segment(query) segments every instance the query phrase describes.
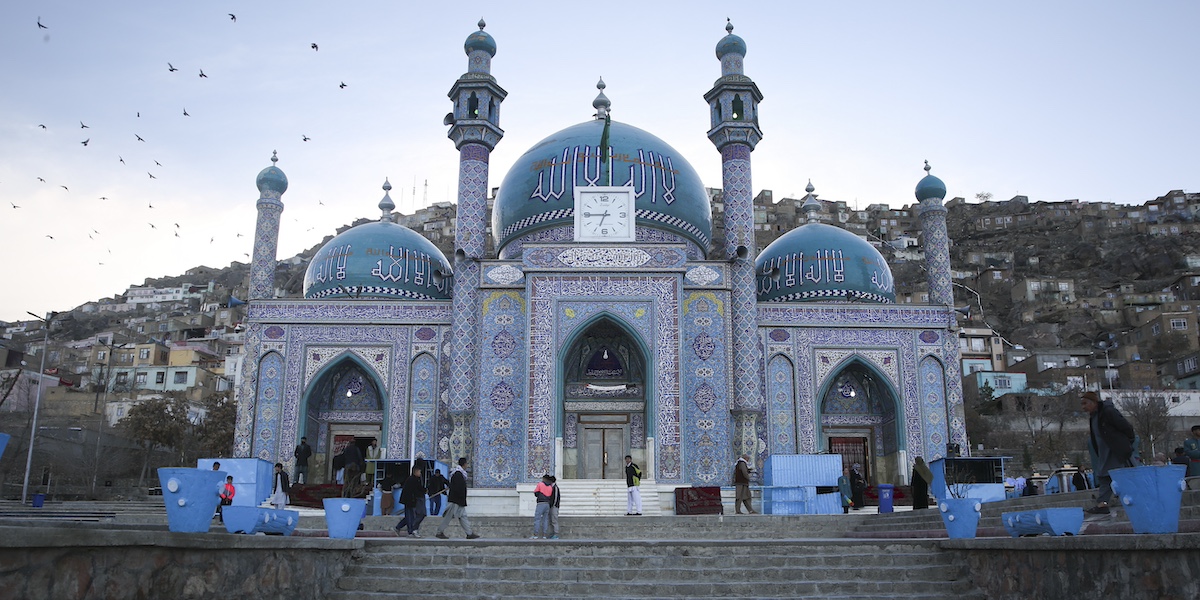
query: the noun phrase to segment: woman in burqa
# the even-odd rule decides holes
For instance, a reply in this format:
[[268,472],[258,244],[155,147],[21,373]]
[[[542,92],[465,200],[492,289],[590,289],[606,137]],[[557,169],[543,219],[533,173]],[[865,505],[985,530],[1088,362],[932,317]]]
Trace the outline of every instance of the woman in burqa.
[[914,464],[911,477],[911,488],[913,509],[925,509],[929,507],[929,487],[933,480],[933,476],[929,467],[925,462],[922,457],[917,456],[914,460]]
[[853,510],[860,510],[864,503],[864,493],[868,484],[862,472],[862,465],[859,463],[854,463],[850,474]]

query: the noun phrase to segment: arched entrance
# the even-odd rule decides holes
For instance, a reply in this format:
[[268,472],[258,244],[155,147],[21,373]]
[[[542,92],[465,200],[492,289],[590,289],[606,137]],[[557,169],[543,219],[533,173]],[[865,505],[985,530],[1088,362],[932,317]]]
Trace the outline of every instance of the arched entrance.
[[309,476],[314,484],[333,482],[332,459],[352,443],[358,445],[364,456],[371,439],[377,439],[383,444],[381,432],[386,430],[386,403],[382,385],[372,371],[361,364],[352,353],[333,361],[316,377],[306,393],[304,416],[297,439],[301,436],[307,437],[314,450],[314,456],[310,459]]
[[888,381],[869,365],[857,359],[849,362],[827,381],[819,400],[819,433],[823,451],[842,455],[844,466],[861,463],[868,482],[897,482],[905,480],[898,477],[899,451],[903,449],[904,437],[899,430],[897,396]]
[[614,318],[602,316],[585,326],[563,355],[561,384],[563,447],[563,477],[580,479],[624,479],[624,456],[629,453],[641,466],[646,464],[646,425],[650,376],[644,348],[639,339]]

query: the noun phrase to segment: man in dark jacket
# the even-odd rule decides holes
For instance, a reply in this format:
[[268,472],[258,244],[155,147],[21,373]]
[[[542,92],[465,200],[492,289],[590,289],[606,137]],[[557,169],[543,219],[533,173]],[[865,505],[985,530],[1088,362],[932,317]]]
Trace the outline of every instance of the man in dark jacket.
[[1110,402],[1101,400],[1096,392],[1088,391],[1081,395],[1081,408],[1090,415],[1089,419],[1090,431],[1088,447],[1092,457],[1094,472],[1099,493],[1096,505],[1086,511],[1092,514],[1106,514],[1110,512],[1108,501],[1113,495],[1109,470],[1130,466],[1134,448],[1135,433],[1133,427]]
[[435,469],[428,482],[427,490],[429,498],[429,515],[436,516],[440,514],[445,492],[447,491],[447,481],[439,469]]
[[451,472],[447,504],[442,521],[437,530],[435,537],[442,539],[448,539],[444,532],[447,527],[453,520],[457,519],[466,534],[466,539],[476,539],[481,537],[473,531],[466,514],[467,498],[466,466],[468,461],[467,457],[461,457]]
[[342,455],[344,459],[344,480],[342,496],[350,498],[359,497],[360,493],[360,479],[364,464],[363,456],[356,442],[351,442],[344,449]]
[[404,512],[405,516],[394,528],[397,535],[403,535],[400,530],[407,525],[407,536],[420,538],[418,531],[421,523],[426,515],[425,505],[426,501],[426,489],[422,477],[422,470],[420,466],[414,465],[410,475],[402,486],[400,502],[405,506]]
[[308,461],[312,454],[312,450],[308,443],[306,437],[302,437],[300,442],[294,450],[295,466],[294,471],[293,482],[298,485],[308,483],[308,479],[307,475],[308,469]]

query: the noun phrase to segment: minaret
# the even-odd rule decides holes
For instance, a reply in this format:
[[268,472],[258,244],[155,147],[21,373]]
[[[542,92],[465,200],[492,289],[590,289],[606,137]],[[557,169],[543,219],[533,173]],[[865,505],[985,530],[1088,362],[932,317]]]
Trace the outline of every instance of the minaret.
[[757,332],[754,263],[756,255],[751,174],[751,153],[762,136],[758,123],[757,106],[763,97],[755,83],[743,74],[743,61],[747,50],[745,42],[733,33],[732,23],[726,23],[727,35],[716,45],[716,54],[721,63],[722,75],[704,98],[709,103],[712,127],[707,135],[721,153],[725,212],[725,245],[723,257],[731,263],[731,301],[733,375],[732,388],[734,394],[731,410],[735,428],[733,447],[734,454],[758,454],[758,430],[767,424],[760,422],[764,411],[762,353]]
[[275,164],[278,160],[277,155],[274,151],[271,159],[272,165],[262,170],[256,178],[256,184],[261,196],[257,203],[257,215],[248,294],[248,301],[274,298],[276,263],[280,219],[284,206],[281,200],[282,194],[287,190],[288,184],[286,176]]
[[479,371],[479,335],[480,261],[483,257],[485,243],[489,155],[505,133],[499,126],[499,106],[507,94],[490,73],[491,60],[497,51],[494,39],[484,31],[486,23],[481,19],[478,24],[480,30],[469,35],[464,45],[468,60],[468,71],[455,82],[448,95],[454,104],[454,112],[446,116],[444,123],[451,126],[448,135],[460,153],[454,264],[451,358],[452,364],[449,402],[453,428],[450,438],[449,461],[469,455],[473,446],[472,428]]
[[918,184],[915,190],[916,199],[920,202],[919,213],[924,239],[923,244],[925,255],[930,303],[939,306],[953,306],[953,300],[948,231],[946,218],[947,210],[942,203],[946,194],[945,184],[938,178],[929,174],[931,168],[927,160],[923,168],[927,174]]

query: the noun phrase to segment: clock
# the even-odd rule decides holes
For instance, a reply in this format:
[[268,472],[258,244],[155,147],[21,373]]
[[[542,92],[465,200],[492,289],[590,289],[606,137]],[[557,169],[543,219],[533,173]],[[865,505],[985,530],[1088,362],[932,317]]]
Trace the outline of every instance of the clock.
[[574,191],[575,200],[574,219],[574,239],[578,242],[631,242],[636,240],[635,217],[635,201],[633,188],[618,186],[593,186],[591,187],[576,187]]

